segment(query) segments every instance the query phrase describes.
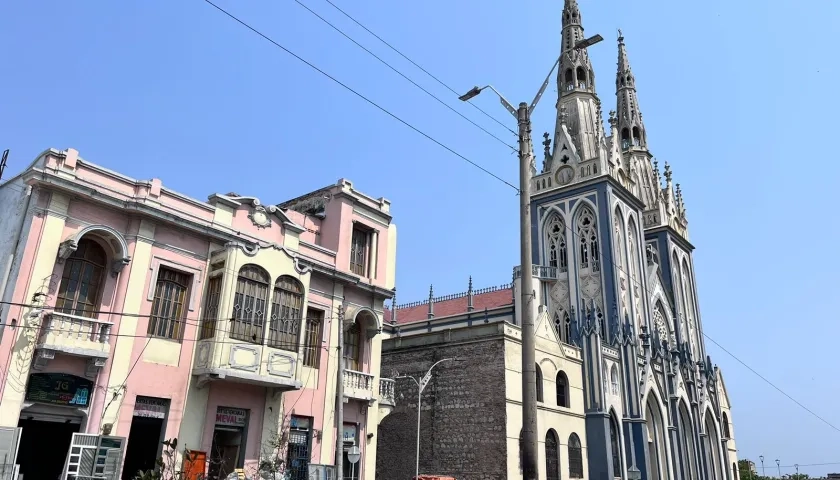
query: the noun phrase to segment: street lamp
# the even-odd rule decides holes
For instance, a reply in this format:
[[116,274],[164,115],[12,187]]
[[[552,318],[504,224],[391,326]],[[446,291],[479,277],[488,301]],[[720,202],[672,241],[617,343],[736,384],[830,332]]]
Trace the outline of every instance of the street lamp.
[[419,478],[419,464],[420,442],[420,427],[421,411],[422,393],[431,378],[432,370],[440,363],[448,361],[462,361],[457,358],[445,358],[434,363],[429,369],[423,377],[419,380],[412,376],[396,376],[395,379],[407,378],[412,380],[418,386],[417,422],[416,457],[416,470],[415,479]]
[[775,461],[777,465],[779,476],[780,480],[782,478],[781,475],[780,465],[780,461],[781,460],[777,459]]
[[798,464],[794,464],[795,470],[796,468],[796,472],[797,480],[799,477],[799,466]]
[[761,455],[759,457],[761,463],[762,469],[762,476],[765,476],[766,478],[766,474],[764,466],[764,457],[765,456]]
[[[483,87],[476,86],[460,97],[461,101],[468,101],[481,93],[484,89],[490,89],[498,96],[502,104],[518,121],[520,181],[519,193],[520,201],[520,233],[522,316],[521,328],[522,336],[523,416],[523,479],[528,480],[537,480],[537,432],[535,326],[532,302],[535,297],[535,291],[533,285],[530,216],[530,186],[533,155],[531,148],[531,114],[548,86],[552,73],[561,61],[558,57],[530,105],[524,102],[520,103],[518,108],[514,108],[497,90],[490,85]],[[603,40],[599,34],[575,43],[571,50],[585,49]]]

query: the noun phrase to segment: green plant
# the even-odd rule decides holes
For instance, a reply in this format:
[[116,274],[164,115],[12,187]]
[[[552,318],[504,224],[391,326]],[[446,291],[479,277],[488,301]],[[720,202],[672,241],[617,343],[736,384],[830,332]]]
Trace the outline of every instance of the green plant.
[[156,460],[156,468],[145,471],[138,471],[132,480],[186,480],[186,473],[183,469],[183,465],[195,459],[190,457],[191,453],[185,448],[183,452],[183,460],[179,469],[177,454],[177,437],[163,441],[163,448],[161,457]]

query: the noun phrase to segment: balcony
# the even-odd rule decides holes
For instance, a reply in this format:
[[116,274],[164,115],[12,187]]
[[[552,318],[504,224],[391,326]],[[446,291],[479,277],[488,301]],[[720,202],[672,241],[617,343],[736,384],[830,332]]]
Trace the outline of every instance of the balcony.
[[217,336],[198,341],[192,373],[198,377],[197,383],[200,388],[210,381],[227,381],[255,385],[274,389],[278,392],[301,389],[303,385],[299,379],[298,368],[299,357],[298,352],[277,348],[263,344],[235,340],[221,332],[216,332]]
[[[558,274],[566,272],[566,267],[562,268],[538,265],[532,265],[532,273],[533,277],[544,280],[558,280]],[[521,266],[516,266],[514,269],[514,279],[521,278]]]
[[379,399],[380,403],[384,405],[395,406],[395,379],[380,379],[379,384]]
[[344,395],[349,398],[370,401],[375,400],[373,392],[374,376],[366,373],[352,370],[344,370]]
[[56,312],[51,312],[44,315],[42,326],[36,345],[37,349],[59,352],[82,357],[107,359],[110,354],[110,335],[113,324],[107,321]]

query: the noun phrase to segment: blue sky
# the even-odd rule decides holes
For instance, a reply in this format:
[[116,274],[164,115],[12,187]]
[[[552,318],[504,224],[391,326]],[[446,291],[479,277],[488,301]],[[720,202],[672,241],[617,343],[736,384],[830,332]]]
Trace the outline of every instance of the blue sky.
[[[236,191],[276,203],[346,177],[365,193],[390,198],[399,228],[398,283],[400,303],[425,298],[431,282],[440,295],[465,290],[471,274],[477,287],[507,283],[518,260],[517,200],[512,190],[425,139],[199,1],[44,1],[0,4],[0,149],[12,149],[7,175],[15,173],[46,147],[77,148],[84,158],[138,178],[162,177],[165,185],[201,199],[214,192]],[[616,28],[624,31],[652,150],[661,163],[670,161],[687,203],[703,320],[707,334],[834,425],[840,426],[836,346],[840,331],[834,286],[840,261],[835,253],[840,233],[832,201],[840,180],[840,163],[830,156],[836,127],[838,67],[834,30],[840,22],[840,3],[822,0],[762,1],[580,0],[587,34],[601,33],[607,40],[590,50],[605,114],[615,105]],[[526,2],[334,0],[339,5],[458,91],[490,82],[513,102],[531,100],[559,51],[561,1],[534,0]],[[290,0],[219,1],[220,5],[426,132],[515,184],[516,160],[505,147],[430,98]],[[735,406],[733,417],[741,458],[780,458],[782,465],[832,463],[837,465],[800,469],[811,475],[840,470],[840,433],[805,412],[710,343],[707,351],[723,369]],[[425,87],[511,144],[515,138],[363,32],[322,0],[302,0]],[[535,113],[534,138],[554,128],[554,85]],[[513,129],[514,121],[489,94],[475,101]]]

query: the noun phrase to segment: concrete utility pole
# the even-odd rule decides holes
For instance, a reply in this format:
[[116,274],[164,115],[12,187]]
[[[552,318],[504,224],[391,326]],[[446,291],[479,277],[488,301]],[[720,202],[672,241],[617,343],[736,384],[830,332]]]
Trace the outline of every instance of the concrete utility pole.
[[343,419],[344,397],[343,381],[344,375],[343,343],[344,339],[344,307],[342,304],[338,309],[337,319],[338,323],[338,336],[337,343],[338,361],[336,391],[336,405],[335,409],[336,429],[335,462],[336,479],[343,480]]
[[[533,286],[531,216],[530,201],[530,184],[532,176],[536,169],[532,151],[530,115],[541,98],[550,81],[551,75],[560,62],[559,57],[552,67],[530,106],[523,101],[516,110],[493,86],[475,87],[458,99],[468,101],[488,88],[498,96],[502,104],[518,121],[520,184],[519,192],[520,200],[521,305],[522,363],[523,452],[522,464],[524,480],[538,480],[538,434],[537,425],[535,327],[534,310],[535,291]],[[599,34],[576,43],[573,49],[583,49],[604,40]]]

